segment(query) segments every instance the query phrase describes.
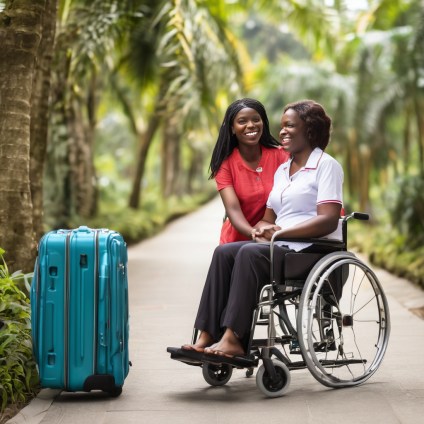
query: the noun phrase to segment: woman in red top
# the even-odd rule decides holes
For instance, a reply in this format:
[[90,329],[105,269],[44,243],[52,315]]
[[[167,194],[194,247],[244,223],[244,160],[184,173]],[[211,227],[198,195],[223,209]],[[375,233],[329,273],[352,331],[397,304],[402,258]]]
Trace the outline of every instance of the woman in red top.
[[228,108],[224,118],[216,145],[213,152],[210,166],[211,172],[210,178],[215,178],[229,220],[225,221],[221,231],[220,244],[251,239],[251,233],[253,228],[261,219],[264,214],[268,197],[273,185],[273,178],[278,167],[289,159],[289,155],[284,151],[279,143],[271,134],[269,128],[269,123],[264,106],[257,100],[245,98],[232,103]]

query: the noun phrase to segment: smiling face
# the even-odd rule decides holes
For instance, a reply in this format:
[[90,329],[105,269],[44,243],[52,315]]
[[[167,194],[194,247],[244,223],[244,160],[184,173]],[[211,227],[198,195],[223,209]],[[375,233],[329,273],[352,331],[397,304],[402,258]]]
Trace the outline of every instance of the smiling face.
[[238,112],[234,119],[232,127],[232,132],[237,138],[240,143],[248,146],[252,146],[256,145],[259,141],[261,137],[263,129],[263,122],[259,113],[255,109],[249,108],[244,108]]
[[300,152],[305,149],[310,148],[310,144],[307,133],[307,127],[305,122],[301,119],[296,111],[292,109],[288,109],[281,118],[281,130],[279,134],[279,139],[282,144],[284,149],[287,153],[294,154]]

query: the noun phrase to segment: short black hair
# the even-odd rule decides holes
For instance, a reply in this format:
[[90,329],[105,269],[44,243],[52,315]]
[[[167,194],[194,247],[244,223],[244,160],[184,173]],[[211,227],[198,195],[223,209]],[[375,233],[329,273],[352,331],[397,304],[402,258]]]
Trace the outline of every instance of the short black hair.
[[209,169],[211,173],[208,179],[214,179],[223,161],[229,157],[233,151],[238,145],[238,140],[236,136],[232,134],[231,127],[238,112],[245,108],[252,108],[258,112],[263,122],[263,129],[259,143],[263,146],[269,148],[276,148],[281,145],[270,133],[269,122],[264,106],[258,100],[246,98],[233,102],[227,109],[212,156]]
[[317,147],[324,151],[330,141],[330,134],[332,129],[331,122],[331,118],[326,113],[322,105],[312,100],[302,100],[302,101],[291,103],[285,106],[284,111],[285,114],[287,110],[292,109],[296,111],[301,119],[307,124],[307,132],[310,144],[313,149]]

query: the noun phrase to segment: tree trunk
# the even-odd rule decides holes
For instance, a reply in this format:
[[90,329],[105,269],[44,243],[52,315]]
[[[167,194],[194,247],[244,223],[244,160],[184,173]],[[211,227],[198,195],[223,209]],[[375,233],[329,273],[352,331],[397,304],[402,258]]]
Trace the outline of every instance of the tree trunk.
[[420,174],[424,179],[424,124],[423,119],[421,113],[420,101],[417,92],[414,96],[415,110],[416,116],[417,130],[418,136],[419,158],[419,164]]
[[22,0],[13,2],[8,1],[4,10],[0,15],[0,178],[0,246],[6,250],[6,258],[14,270],[21,269],[25,272],[30,272],[34,264],[35,252],[34,235],[32,221],[32,208],[30,184],[30,121],[31,109],[30,104],[34,72],[34,67],[42,31],[41,23],[46,4],[45,0]]
[[31,194],[33,211],[32,214],[33,226],[36,240],[40,239],[44,233],[43,226],[43,175],[47,144],[49,112],[49,100],[51,77],[51,66],[54,49],[54,42],[56,25],[57,9],[57,0],[47,0],[45,11],[42,18],[42,36],[38,51],[32,90],[31,107],[30,140],[30,174]]
[[411,113],[409,101],[405,109],[405,120],[403,136],[403,157],[404,169],[404,173],[407,173],[410,163],[410,123]]
[[360,184],[360,212],[365,213],[369,213],[369,197],[370,177],[372,165],[372,153],[370,149],[363,149],[361,152],[361,160],[360,158],[361,163]]
[[188,171],[187,182],[187,190],[188,194],[193,194],[194,190],[194,185],[197,175],[201,173],[203,162],[203,158],[202,151],[198,150],[194,147],[190,147],[191,151],[191,156],[190,167]]
[[172,181],[171,188],[171,194],[174,194],[178,196],[182,195],[184,191],[181,182],[181,173],[182,175],[181,168],[182,168],[181,163],[181,138],[178,132],[175,139],[173,159],[173,171],[174,177]]
[[84,218],[88,218],[92,216],[95,191],[94,190],[94,178],[93,154],[82,113],[80,101],[78,99],[74,99],[71,104],[69,111],[67,122],[70,133],[69,145],[69,162],[70,168],[69,179],[71,198],[72,203],[75,208],[73,212]]
[[162,161],[161,178],[162,194],[164,198],[166,198],[173,194],[177,194],[179,182],[180,164],[180,138],[178,126],[173,123],[174,118],[168,118],[165,123],[163,132],[162,153]]
[[45,169],[43,183],[44,216],[43,221],[54,229],[67,228],[70,215],[76,214],[75,203],[71,196],[74,193],[70,191],[71,184],[70,179],[70,155],[69,151],[72,137],[68,125],[71,113],[69,111],[69,82],[68,78],[70,73],[71,57],[68,53],[68,41],[63,34],[58,33],[56,37],[51,80],[51,95],[49,123],[49,136]]
[[360,182],[361,178],[360,171],[360,162],[358,148],[358,140],[356,131],[352,131],[348,139],[348,174],[349,193],[352,201],[354,197],[356,197],[358,192],[360,189]]
[[93,217],[96,215],[98,208],[98,197],[99,193],[98,191],[96,170],[94,164],[94,148],[95,133],[97,122],[97,109],[99,102],[99,85],[96,71],[93,69],[91,77],[87,107],[89,123],[89,128],[87,132],[87,143],[90,149],[90,156],[91,192],[90,198],[87,198],[86,201],[90,206],[88,211],[89,217]]
[[140,193],[142,180],[144,173],[146,160],[148,151],[151,143],[158,127],[160,122],[160,118],[159,114],[155,111],[149,122],[148,128],[145,133],[140,138],[141,143],[139,153],[137,160],[137,164],[136,173],[133,182],[133,186],[129,204],[130,208],[138,209],[140,202]]

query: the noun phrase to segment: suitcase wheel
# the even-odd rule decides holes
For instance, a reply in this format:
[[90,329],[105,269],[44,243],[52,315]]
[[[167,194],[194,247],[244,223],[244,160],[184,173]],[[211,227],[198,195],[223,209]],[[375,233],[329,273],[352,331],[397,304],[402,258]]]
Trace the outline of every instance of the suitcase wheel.
[[118,386],[111,390],[107,391],[108,394],[112,397],[117,397],[121,395],[122,391],[122,386]]

